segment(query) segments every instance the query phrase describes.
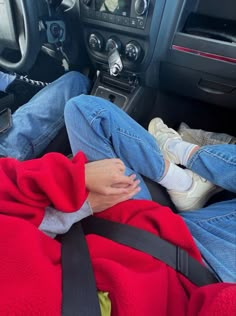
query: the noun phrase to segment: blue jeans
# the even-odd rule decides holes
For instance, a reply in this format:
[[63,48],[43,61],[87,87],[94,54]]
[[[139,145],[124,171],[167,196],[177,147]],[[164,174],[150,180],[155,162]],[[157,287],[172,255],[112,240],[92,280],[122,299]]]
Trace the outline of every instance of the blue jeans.
[[151,196],[141,175],[146,176],[154,181],[158,182],[163,176],[165,165],[163,156],[155,140],[148,132],[132,119],[128,120],[127,114],[106,100],[95,97],[90,97],[83,96],[72,98],[67,104],[65,110],[65,121],[73,154],[82,150],[86,155],[89,161],[99,160],[109,158],[120,158],[124,163],[126,167],[126,174],[129,175],[135,173],[140,180],[141,191],[134,197],[137,199],[151,199]]
[[38,156],[55,137],[59,131],[64,125],[64,108],[67,101],[74,96],[87,93],[89,86],[89,82],[88,78],[78,72],[69,72],[38,92],[28,103],[18,109],[13,115],[13,126],[6,133],[0,134],[0,155],[16,158],[20,160],[30,159]]
[[[65,110],[65,121],[73,153],[75,153],[80,150],[85,153],[89,161],[118,157],[125,163],[127,169],[126,174],[135,173],[141,180],[141,191],[136,195],[136,199],[151,199],[150,194],[144,182],[141,177],[141,174],[157,182],[162,178],[164,170],[164,159],[156,142],[151,135],[124,112],[109,102],[105,100],[95,97],[82,95],[71,99],[67,104]],[[200,210],[180,213],[188,226],[205,260],[223,280],[231,282],[236,281],[236,200],[223,202],[214,204]],[[206,178],[234,191],[236,190],[235,176],[236,164],[236,154],[234,145],[222,145],[220,146],[206,146],[193,155],[188,164],[189,169],[197,172]],[[220,168],[224,169],[224,177],[222,177]]]
[[[236,282],[236,199],[215,203],[207,207],[189,212],[184,212],[180,213],[189,228],[202,255],[205,260],[225,282]],[[188,162],[187,167],[193,171],[221,187],[232,192],[236,192],[236,145],[212,145],[202,147],[192,156]]]

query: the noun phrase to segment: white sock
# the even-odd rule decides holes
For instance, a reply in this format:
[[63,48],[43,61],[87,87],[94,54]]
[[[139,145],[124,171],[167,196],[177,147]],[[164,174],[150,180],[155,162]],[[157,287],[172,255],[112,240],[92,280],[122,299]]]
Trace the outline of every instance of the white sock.
[[0,71],[0,91],[1,91],[5,92],[9,84],[13,82],[15,80],[16,76],[17,75],[13,75],[5,73]]
[[158,183],[165,187],[166,189],[171,190],[183,192],[183,191],[187,191],[191,186],[193,181],[191,176],[183,169],[179,167],[172,163],[170,163],[169,168],[165,176]]
[[197,147],[197,145],[193,144],[177,139],[169,139],[166,145],[167,145],[167,149],[178,157],[181,163],[181,165],[186,166],[187,162],[189,158],[190,154],[194,148],[195,147]]

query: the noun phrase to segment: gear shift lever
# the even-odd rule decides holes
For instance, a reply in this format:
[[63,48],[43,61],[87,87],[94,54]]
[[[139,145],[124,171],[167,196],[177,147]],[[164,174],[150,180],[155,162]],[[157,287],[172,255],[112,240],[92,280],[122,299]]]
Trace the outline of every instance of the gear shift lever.
[[123,67],[123,66],[118,49],[116,48],[112,48],[108,53],[108,63],[109,67],[110,75],[115,76],[116,76],[122,71]]

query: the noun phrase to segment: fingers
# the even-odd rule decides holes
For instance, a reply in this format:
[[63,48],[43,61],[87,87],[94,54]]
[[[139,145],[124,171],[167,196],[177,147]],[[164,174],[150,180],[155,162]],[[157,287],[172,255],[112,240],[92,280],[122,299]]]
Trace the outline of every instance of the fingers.
[[129,176],[121,175],[119,176],[118,183],[120,183],[129,186],[127,185],[132,185],[134,183],[136,176],[137,175],[133,174]]
[[[129,194],[131,193],[139,187],[140,181],[141,180],[137,179],[135,181],[135,175],[131,175],[133,176],[125,177],[124,181],[113,186],[107,187],[106,190],[105,194],[108,195],[114,195]],[[127,177],[128,179],[128,180],[126,179]]]
[[140,190],[140,187],[135,187],[137,188],[134,188],[130,190],[129,191],[129,192],[122,194],[114,196],[113,197],[113,203],[114,203],[113,205],[120,203],[124,201],[132,199]]
[[125,170],[125,166],[124,164],[120,159],[116,158],[112,158],[110,159],[106,159],[107,164],[108,162],[113,166],[115,165],[118,169],[119,170],[122,172],[126,171]]
[[116,158],[111,159],[106,159],[98,161],[90,162],[85,165],[85,184],[87,189],[91,192],[95,192],[106,195],[127,194],[129,188],[136,188],[139,183],[135,181],[136,175],[127,176],[124,174],[126,168],[124,164],[121,160]]
[[104,195],[96,193],[90,192],[88,196],[88,200],[93,211],[93,213],[101,212],[102,211],[124,201],[131,199],[140,191],[140,187],[136,186],[138,187],[130,187],[127,193],[122,194],[110,195]]
[[109,184],[113,187],[117,187],[119,184],[119,186],[123,184],[125,186],[131,185],[134,181],[136,179],[136,175],[134,174],[128,176],[123,174],[119,174],[116,172],[112,174],[111,179],[112,177],[111,184]]

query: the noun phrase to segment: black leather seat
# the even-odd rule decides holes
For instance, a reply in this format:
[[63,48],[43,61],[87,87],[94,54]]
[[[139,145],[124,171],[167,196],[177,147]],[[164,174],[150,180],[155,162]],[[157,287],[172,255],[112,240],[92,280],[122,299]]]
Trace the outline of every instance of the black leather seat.
[[67,155],[71,154],[71,150],[68,138],[67,132],[65,127],[63,127],[59,132],[57,135],[50,143],[47,147],[40,155],[41,156],[47,153],[52,152],[59,152],[65,155]]

